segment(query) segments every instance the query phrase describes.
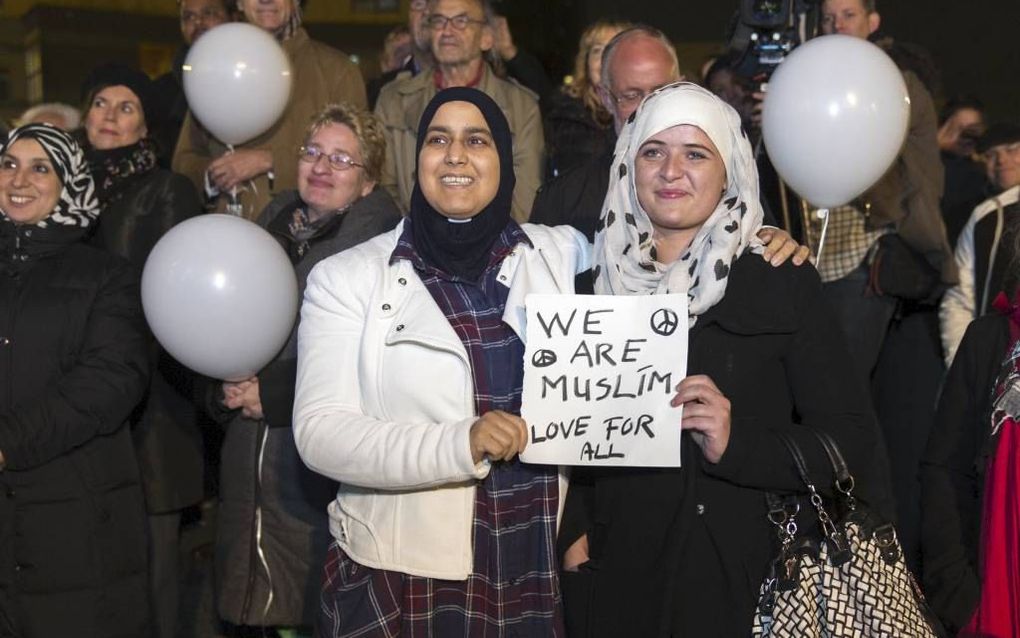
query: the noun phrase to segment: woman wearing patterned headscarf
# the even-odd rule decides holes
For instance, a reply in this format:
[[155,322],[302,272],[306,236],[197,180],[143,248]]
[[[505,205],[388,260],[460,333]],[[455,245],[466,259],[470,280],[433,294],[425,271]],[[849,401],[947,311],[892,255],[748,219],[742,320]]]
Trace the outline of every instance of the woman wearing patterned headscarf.
[[236,188],[239,192],[240,214],[254,220],[277,193],[297,188],[297,171],[292,159],[302,141],[306,125],[326,103],[348,102],[361,109],[367,105],[364,83],[359,69],[344,53],[309,38],[303,26],[300,0],[238,0],[237,4],[246,21],[273,35],[280,43],[291,63],[293,87],[289,103],[280,119],[268,130],[254,139],[240,145],[232,153],[201,126],[190,113],[185,120],[173,159],[173,169],[188,177],[213,200],[213,209],[224,210],[226,195]]
[[148,338],[140,304],[137,275],[124,260],[86,245],[83,239],[96,223],[99,210],[94,184],[79,147],[68,134],[47,125],[32,124],[12,130],[0,154],[0,485],[0,635],[24,636],[135,637],[150,634],[147,597],[145,511],[127,418],[148,387]]
[[606,295],[686,294],[689,302],[689,374],[678,386],[672,404],[684,406],[681,470],[622,470],[597,478],[587,509],[572,489],[564,518],[590,521],[581,540],[560,539],[569,549],[563,565],[588,583],[588,598],[565,601],[570,617],[586,617],[591,625],[576,632],[580,636],[736,636],[749,634],[758,591],[773,552],[764,491],[804,489],[778,432],[794,437],[808,457],[808,466],[823,473],[830,464],[810,428],[825,430],[837,440],[865,490],[877,435],[864,392],[851,375],[849,357],[813,269],[768,265],[756,233],[762,221],[756,167],[735,110],[694,84],[679,83],[650,94],[623,130],[617,144],[612,177],[595,242],[595,291]]
[[516,636],[542,638],[564,636],[553,545],[558,508],[566,487],[555,467],[523,465],[517,457],[527,439],[519,413],[523,378],[522,320],[526,293],[571,293],[575,273],[587,268],[589,246],[577,230],[516,224],[510,214],[514,182],[512,142],[508,122],[494,100],[472,88],[453,88],[440,91],[425,109],[418,128],[416,178],[409,216],[395,230],[320,262],[309,276],[299,329],[294,434],[301,457],[312,470],[341,482],[328,511],[333,542],[327,554],[317,636]]

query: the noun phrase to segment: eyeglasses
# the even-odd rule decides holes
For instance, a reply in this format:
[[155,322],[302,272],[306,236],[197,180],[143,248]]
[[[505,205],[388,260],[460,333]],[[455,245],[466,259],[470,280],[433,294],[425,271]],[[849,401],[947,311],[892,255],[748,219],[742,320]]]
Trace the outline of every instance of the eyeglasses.
[[654,87],[647,91],[636,89],[617,94],[607,89],[608,94],[617,105],[628,106],[635,105],[652,93],[654,93],[664,88],[678,83],[678,81],[672,81],[661,85]]
[[638,90],[631,90],[618,95],[612,91],[608,91],[609,95],[616,104],[626,106],[634,105],[640,102],[648,93]]
[[442,31],[450,23],[456,30],[461,31],[465,30],[470,24],[485,24],[485,20],[472,19],[466,14],[460,14],[456,16],[450,17],[440,14],[430,14],[426,20],[427,27],[437,31]]
[[315,146],[302,146],[299,150],[298,158],[301,161],[313,164],[317,163],[319,159],[324,157],[331,168],[337,171],[345,171],[355,167],[364,168],[364,165],[355,161],[348,155],[344,153],[336,153],[328,154],[321,149]]
[[189,24],[210,21],[225,21],[227,17],[225,12],[221,8],[215,7],[206,7],[197,12],[188,10],[182,10],[180,18],[182,23]]

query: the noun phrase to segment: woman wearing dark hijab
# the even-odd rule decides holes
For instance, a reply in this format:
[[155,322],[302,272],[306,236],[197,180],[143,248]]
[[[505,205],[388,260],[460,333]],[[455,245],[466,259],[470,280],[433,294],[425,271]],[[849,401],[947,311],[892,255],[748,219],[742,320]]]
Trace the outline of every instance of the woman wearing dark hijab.
[[0,495],[0,635],[27,638],[74,636],[84,638],[133,638],[149,635],[146,566],[145,508],[127,418],[149,385],[148,337],[141,308],[136,274],[125,261],[87,245],[83,240],[95,224],[99,211],[94,185],[79,147],[69,135],[49,125],[33,124],[12,130],[0,153]]
[[417,140],[417,177],[408,218],[394,230],[320,263],[309,276],[300,325],[294,427],[298,450],[309,467],[340,482],[336,499],[329,505],[333,542],[327,557],[319,627],[320,635],[471,635],[563,636],[554,546],[559,508],[567,486],[555,467],[523,465],[517,457],[526,442],[524,423],[519,416],[523,370],[524,296],[529,293],[571,293],[574,274],[588,267],[588,245],[576,230],[516,224],[509,216],[514,180],[510,129],[501,111],[489,97],[475,89],[457,88],[438,92],[421,117]]

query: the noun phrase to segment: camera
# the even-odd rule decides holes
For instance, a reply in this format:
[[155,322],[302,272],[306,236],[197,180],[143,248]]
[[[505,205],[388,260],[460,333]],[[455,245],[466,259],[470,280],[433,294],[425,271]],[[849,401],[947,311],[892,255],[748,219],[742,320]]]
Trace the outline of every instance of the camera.
[[813,35],[817,31],[819,5],[821,0],[742,0],[733,24],[728,49],[734,60],[733,71],[744,78],[764,84],[778,66],[794,48]]

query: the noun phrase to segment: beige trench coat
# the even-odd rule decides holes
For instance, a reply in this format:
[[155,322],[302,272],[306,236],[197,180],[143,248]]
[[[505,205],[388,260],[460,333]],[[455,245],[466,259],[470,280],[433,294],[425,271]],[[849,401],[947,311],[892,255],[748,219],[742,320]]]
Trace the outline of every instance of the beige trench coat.
[[[319,42],[311,40],[304,29],[298,29],[282,46],[290,59],[294,75],[292,97],[284,113],[274,126],[258,137],[237,147],[241,149],[263,149],[272,152],[275,178],[271,186],[267,174],[257,176],[242,188],[239,195],[243,217],[255,220],[276,193],[297,188],[297,151],[304,139],[304,133],[313,116],[328,103],[345,101],[367,109],[366,93],[360,70],[345,54]],[[203,193],[205,172],[212,161],[226,152],[226,146],[207,132],[189,112],[184,123],[172,162],[173,170],[187,176]],[[227,198],[221,194],[214,208],[222,212]]]

